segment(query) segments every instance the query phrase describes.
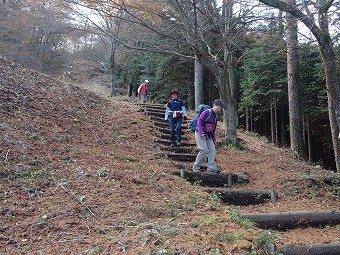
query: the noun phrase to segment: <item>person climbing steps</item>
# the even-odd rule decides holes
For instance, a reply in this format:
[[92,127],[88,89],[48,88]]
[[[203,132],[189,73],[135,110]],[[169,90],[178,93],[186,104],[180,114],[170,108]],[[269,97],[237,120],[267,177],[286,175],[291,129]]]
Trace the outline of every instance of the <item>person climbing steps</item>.
[[181,146],[182,123],[183,119],[187,120],[186,114],[186,110],[185,106],[183,102],[179,97],[179,92],[176,90],[174,90],[170,92],[170,98],[167,104],[165,114],[165,120],[169,122],[170,137],[171,147],[177,147]]

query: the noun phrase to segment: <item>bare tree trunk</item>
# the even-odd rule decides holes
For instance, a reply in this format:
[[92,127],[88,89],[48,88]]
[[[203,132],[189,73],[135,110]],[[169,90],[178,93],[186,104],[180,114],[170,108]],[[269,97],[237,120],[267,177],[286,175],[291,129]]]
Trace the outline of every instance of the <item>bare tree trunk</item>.
[[195,107],[195,101],[194,103],[195,99],[194,101],[195,93],[194,84],[190,84],[188,87],[187,94],[188,92],[188,109],[194,109]]
[[254,129],[253,124],[254,123],[253,120],[253,110],[251,106],[250,111],[250,130],[252,133]]
[[236,104],[233,103],[233,101],[226,100],[226,108],[224,111],[224,116],[226,131],[227,131],[225,135],[226,142],[231,144],[236,145],[237,141],[237,129],[236,125],[237,121],[236,120],[237,116],[236,112],[237,112],[236,108]]
[[[198,105],[202,104],[204,99],[203,96],[203,66],[200,59],[199,59],[197,55],[195,55],[195,73],[194,77],[195,97],[195,109],[197,109]],[[199,29],[199,28],[202,24],[202,13],[198,10],[202,8],[204,8],[204,1],[202,0],[197,0],[194,5],[194,10],[193,15],[195,16],[194,21],[194,26],[195,34],[197,37]]]
[[270,113],[272,114],[270,114],[271,118],[271,143],[275,144],[275,127],[274,112],[274,103],[271,103]]
[[[337,171],[340,172],[340,140],[338,139],[338,135],[340,131],[340,87],[337,75],[335,57],[333,46],[329,31],[328,22],[328,16],[326,10],[320,10],[319,13],[319,22],[323,37],[322,36],[323,42],[323,47],[320,47],[325,70],[326,78],[326,82],[328,102],[329,121],[330,121],[331,132],[334,154],[336,166]],[[319,4],[324,4],[324,1],[319,0]]]
[[238,126],[239,122],[236,99],[237,97],[237,88],[238,84],[237,79],[237,66],[236,61],[234,56],[235,54],[231,52],[230,56],[228,59],[228,63],[227,67],[230,86],[231,90],[232,98],[234,99],[235,105],[235,127],[235,131]]
[[281,115],[281,143],[282,147],[286,147],[288,143],[287,144],[286,135],[286,122],[285,113],[283,107],[283,105],[280,111]]
[[278,131],[278,125],[277,110],[277,104],[278,103],[274,102],[274,113],[275,129],[275,144],[278,148],[279,144]]
[[287,5],[285,2],[277,0],[258,0],[265,4],[279,9],[293,15],[306,25],[318,41],[320,51],[322,56],[326,79],[326,83],[328,102],[328,108],[334,154],[336,166],[336,170],[340,172],[340,140],[337,139],[339,133],[340,121],[340,88],[336,70],[336,64],[333,44],[330,36],[328,24],[328,11],[334,1],[318,0],[318,6],[319,28],[316,23],[313,14],[308,11],[304,13],[295,6]]
[[197,60],[195,60],[195,81],[194,79],[195,85],[195,108],[197,108],[197,106],[203,103],[203,67],[201,63]]
[[245,129],[246,131],[250,131],[249,128],[249,112],[248,105],[245,110]]
[[312,150],[311,141],[310,128],[309,117],[307,114],[306,119],[306,125],[307,137],[308,157],[308,161],[311,162],[312,160]]
[[131,83],[128,83],[128,87],[127,94],[129,98],[130,96],[131,98],[132,94],[133,87]]
[[116,95],[116,89],[115,72],[115,57],[116,45],[114,41],[113,41],[111,45],[111,53],[110,60],[111,78],[111,92],[110,96],[112,97]]
[[[290,133],[290,137],[291,149],[296,153],[298,157],[305,158],[305,149],[303,141],[302,132],[302,124],[301,97],[299,82],[298,57],[298,38],[297,34],[298,30],[297,26],[298,20],[291,14],[287,13],[287,22],[288,26],[287,39],[287,65],[288,87],[288,93],[289,115]],[[287,0],[292,6],[296,6],[296,0]]]
[[[332,140],[335,159],[336,167],[337,171],[340,172],[340,141],[338,138],[340,123],[340,88],[333,88],[333,94],[331,91],[327,90],[328,103],[328,107],[330,124]],[[327,73],[326,76],[326,83],[330,85],[327,81]]]
[[237,109],[235,100],[231,93],[230,85],[227,76],[225,75],[221,80],[225,82],[219,83],[219,88],[221,99],[225,102],[224,117],[225,122],[224,123],[226,132],[225,135],[226,142],[231,144],[236,145],[237,141],[237,129],[236,125],[237,121],[236,122],[237,114]]

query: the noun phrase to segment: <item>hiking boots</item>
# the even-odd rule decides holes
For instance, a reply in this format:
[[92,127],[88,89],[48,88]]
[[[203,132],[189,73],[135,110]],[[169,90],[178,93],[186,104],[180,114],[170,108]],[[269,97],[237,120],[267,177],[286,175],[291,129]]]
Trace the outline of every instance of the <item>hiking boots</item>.
[[202,170],[203,169],[199,168],[192,167],[192,171],[197,172],[202,172]]
[[209,169],[211,170],[207,170],[207,172],[216,173],[220,173],[220,170],[218,169]]

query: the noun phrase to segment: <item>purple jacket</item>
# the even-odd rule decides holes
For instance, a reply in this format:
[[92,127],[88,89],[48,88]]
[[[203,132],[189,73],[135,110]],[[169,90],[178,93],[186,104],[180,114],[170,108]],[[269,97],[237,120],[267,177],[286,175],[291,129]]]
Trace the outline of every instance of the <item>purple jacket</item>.
[[215,132],[217,124],[217,117],[215,113],[212,109],[208,109],[204,111],[203,111],[199,118],[197,122],[197,126],[198,132],[200,135],[203,134],[205,134],[204,128],[206,123],[210,123],[210,124],[214,125],[214,131],[209,135],[211,135],[210,139],[211,137],[215,143],[216,141],[216,136]]

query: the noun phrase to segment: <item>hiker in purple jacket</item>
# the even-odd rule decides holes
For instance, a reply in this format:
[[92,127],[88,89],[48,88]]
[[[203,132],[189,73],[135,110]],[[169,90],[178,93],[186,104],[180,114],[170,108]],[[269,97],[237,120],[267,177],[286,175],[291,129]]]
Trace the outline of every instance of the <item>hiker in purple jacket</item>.
[[216,113],[220,112],[224,107],[224,102],[220,99],[214,100],[213,108],[203,111],[199,118],[197,122],[197,129],[195,132],[195,138],[197,145],[200,150],[196,158],[196,160],[193,166],[193,171],[200,172],[201,170],[201,166],[207,155],[208,157],[208,162],[207,171],[215,173],[219,173],[220,171],[215,163],[215,157],[216,151],[215,147],[216,139],[216,134],[217,118]]

